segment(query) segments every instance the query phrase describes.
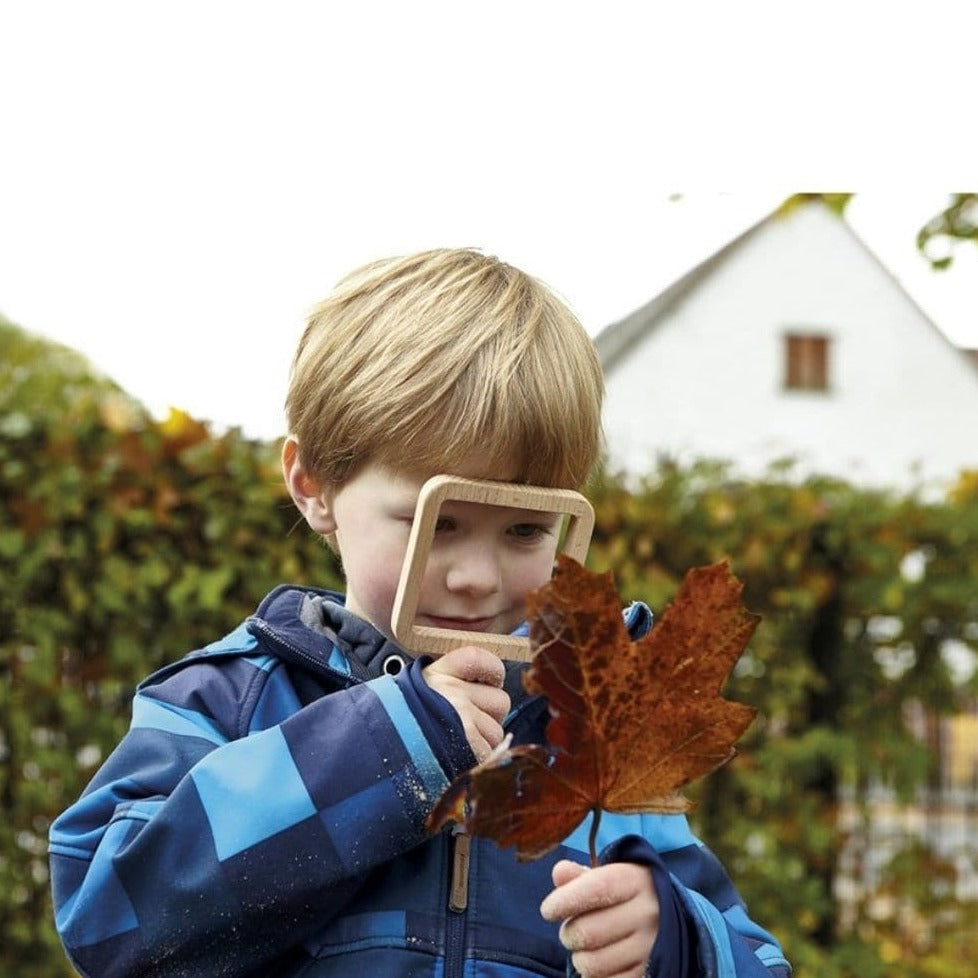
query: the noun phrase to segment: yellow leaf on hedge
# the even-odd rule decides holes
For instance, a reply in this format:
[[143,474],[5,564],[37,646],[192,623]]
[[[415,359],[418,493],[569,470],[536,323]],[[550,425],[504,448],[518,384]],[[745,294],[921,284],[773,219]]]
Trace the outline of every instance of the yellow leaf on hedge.
[[180,449],[204,440],[208,437],[208,430],[206,424],[194,418],[186,412],[178,408],[170,407],[167,418],[159,424],[159,429],[166,440]]

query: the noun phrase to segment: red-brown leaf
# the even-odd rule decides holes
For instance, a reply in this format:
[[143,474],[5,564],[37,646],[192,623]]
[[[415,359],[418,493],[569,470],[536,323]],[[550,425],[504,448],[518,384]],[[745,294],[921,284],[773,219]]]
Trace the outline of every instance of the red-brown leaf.
[[550,718],[547,729],[548,746],[501,746],[488,760],[457,779],[428,818],[432,832],[450,821],[464,823],[469,832],[494,838],[501,846],[515,845],[518,859],[534,859],[553,849],[591,812],[679,812],[690,807],[679,789],[715,769],[734,755],[733,746],[753,719],[754,711],[746,705],[722,699],[721,688],[760,619],[745,610],[740,599],[742,587],[724,563],[690,570],[670,607],[645,638],[632,643],[625,628],[611,574],[596,575],[562,555],[554,579],[528,598],[530,637],[536,655],[523,681],[528,692],[547,697]]

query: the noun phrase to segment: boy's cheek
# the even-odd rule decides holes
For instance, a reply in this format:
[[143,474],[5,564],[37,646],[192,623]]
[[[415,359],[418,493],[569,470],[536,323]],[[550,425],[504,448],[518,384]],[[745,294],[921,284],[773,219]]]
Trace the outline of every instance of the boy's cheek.
[[542,557],[525,577],[522,589],[524,593],[528,593],[543,586],[552,579],[556,558],[556,547],[550,552]]

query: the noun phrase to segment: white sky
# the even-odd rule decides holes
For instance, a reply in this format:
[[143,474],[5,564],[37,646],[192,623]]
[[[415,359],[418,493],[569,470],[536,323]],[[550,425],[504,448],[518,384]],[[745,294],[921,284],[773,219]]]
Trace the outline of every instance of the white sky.
[[913,247],[916,231],[946,200],[946,191],[977,187],[972,58],[962,40],[969,4],[933,2],[913,18],[877,4],[689,1],[665,15],[646,2],[528,0],[299,3],[0,0],[0,312],[29,330],[59,339],[82,352],[160,415],[171,404],[264,438],[279,435],[289,360],[306,312],[345,272],[372,258],[437,245],[472,245],[494,253],[544,279],[567,299],[593,333],[637,307],[798,189],[857,189],[849,216],[855,229],[955,343],[978,347],[978,248],[962,248],[950,274],[932,273]]

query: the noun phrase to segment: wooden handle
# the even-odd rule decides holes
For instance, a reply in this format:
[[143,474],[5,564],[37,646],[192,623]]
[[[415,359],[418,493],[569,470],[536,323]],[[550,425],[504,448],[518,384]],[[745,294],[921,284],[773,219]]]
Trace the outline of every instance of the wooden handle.
[[581,494],[574,491],[438,475],[425,482],[419,494],[410,536],[392,612],[392,629],[399,643],[412,652],[439,655],[466,644],[476,644],[506,659],[529,661],[531,657],[529,638],[415,625],[420,589],[442,504],[447,500],[478,503],[510,508],[565,514],[570,517],[561,551],[578,561],[584,563],[594,524],[594,514],[591,505]]

